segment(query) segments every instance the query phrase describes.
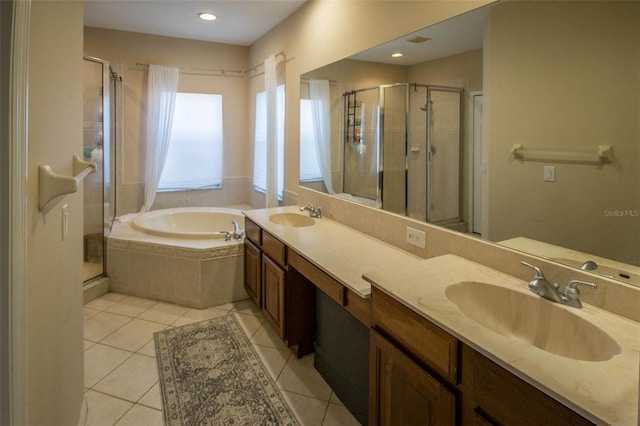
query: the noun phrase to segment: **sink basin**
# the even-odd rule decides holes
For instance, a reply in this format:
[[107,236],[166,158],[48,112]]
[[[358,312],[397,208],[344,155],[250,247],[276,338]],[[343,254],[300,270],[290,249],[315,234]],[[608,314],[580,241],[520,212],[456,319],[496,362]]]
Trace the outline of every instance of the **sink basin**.
[[603,330],[586,320],[570,312],[566,308],[535,295],[485,283],[467,281],[449,285],[445,291],[446,296],[469,318],[496,333],[516,339],[557,355],[572,359],[590,361],[606,361],[621,352],[620,346]]
[[310,226],[315,224],[315,220],[310,217],[295,213],[277,213],[269,216],[269,221],[276,224],[291,227],[305,227]]

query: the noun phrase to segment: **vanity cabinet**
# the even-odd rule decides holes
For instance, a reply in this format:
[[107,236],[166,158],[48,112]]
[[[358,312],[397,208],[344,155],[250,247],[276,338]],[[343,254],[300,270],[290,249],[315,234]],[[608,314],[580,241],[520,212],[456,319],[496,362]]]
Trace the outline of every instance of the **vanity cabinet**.
[[261,283],[262,275],[262,253],[259,247],[258,247],[248,239],[245,239],[244,246],[244,263],[245,269],[244,284],[244,288],[256,305],[260,308],[262,307],[262,287]]
[[370,345],[370,379],[371,383],[370,388],[369,414],[370,424],[399,425],[455,425],[455,395],[447,389],[446,385],[436,379],[389,341],[377,332],[372,331]]
[[285,319],[286,309],[285,305],[287,264],[286,259],[287,248],[284,244],[249,219],[245,219],[245,240],[244,247],[245,259],[244,263],[245,269],[244,287],[251,298],[262,311],[265,316],[275,327],[282,339],[286,339],[286,323]]
[[244,267],[245,271],[244,278],[244,288],[256,305],[262,309],[262,253],[261,249],[262,241],[262,231],[259,226],[247,219],[245,221],[245,233],[246,237],[244,241]]
[[371,320],[373,328],[370,349],[370,424],[375,425],[425,424],[464,425],[592,425],[586,419],[511,373],[383,292],[373,286],[371,300]]

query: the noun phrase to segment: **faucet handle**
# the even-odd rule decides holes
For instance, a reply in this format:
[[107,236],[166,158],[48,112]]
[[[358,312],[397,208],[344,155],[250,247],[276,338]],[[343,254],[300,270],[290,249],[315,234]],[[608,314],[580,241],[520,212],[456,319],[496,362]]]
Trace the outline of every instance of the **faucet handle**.
[[578,299],[580,295],[580,290],[576,287],[579,285],[583,285],[588,286],[593,288],[597,288],[597,285],[595,283],[578,280],[571,280],[567,285],[564,290],[564,295],[569,299]]
[[540,268],[527,262],[523,261],[519,262],[525,266],[529,267],[533,269],[535,275],[533,279],[545,279],[546,281],[546,277],[544,275],[544,274]]

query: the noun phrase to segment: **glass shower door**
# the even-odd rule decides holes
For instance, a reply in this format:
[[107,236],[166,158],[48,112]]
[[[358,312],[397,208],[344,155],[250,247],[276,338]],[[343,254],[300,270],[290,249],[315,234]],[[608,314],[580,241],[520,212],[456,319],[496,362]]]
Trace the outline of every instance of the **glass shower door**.
[[429,125],[428,138],[428,170],[427,175],[428,185],[427,208],[427,218],[428,222],[442,223],[460,221],[461,190],[460,183],[461,161],[461,91],[456,89],[429,87],[428,112]]

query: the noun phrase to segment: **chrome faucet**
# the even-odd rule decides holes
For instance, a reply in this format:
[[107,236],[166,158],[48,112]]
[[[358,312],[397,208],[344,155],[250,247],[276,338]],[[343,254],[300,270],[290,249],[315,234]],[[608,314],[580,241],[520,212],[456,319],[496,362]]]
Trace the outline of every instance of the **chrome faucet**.
[[310,217],[315,218],[321,218],[322,216],[322,208],[320,207],[314,207],[313,203],[308,203],[307,206],[300,208],[301,212],[306,210],[310,212]]
[[582,304],[579,298],[581,296],[577,285],[584,285],[594,288],[598,288],[595,283],[576,280],[570,281],[561,292],[557,283],[550,283],[546,278],[540,268],[523,261],[520,261],[522,265],[532,268],[534,271],[534,276],[529,283],[529,289],[538,295],[554,302],[577,308],[581,308]]
[[234,227],[233,238],[236,239],[240,239],[243,237],[244,231],[240,229],[240,228],[239,224],[237,220],[232,220],[232,223]]

